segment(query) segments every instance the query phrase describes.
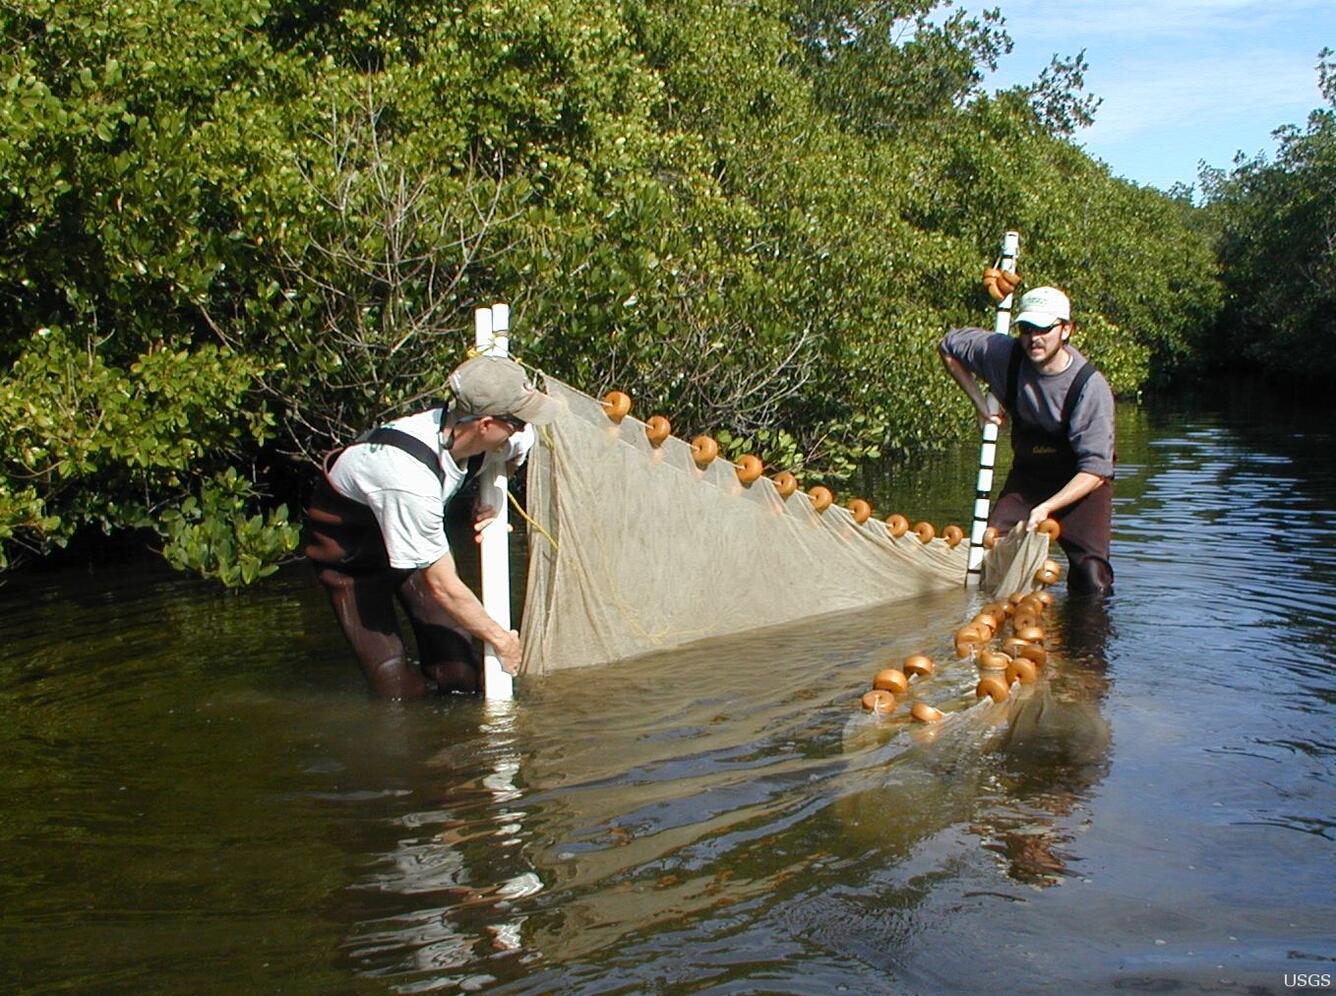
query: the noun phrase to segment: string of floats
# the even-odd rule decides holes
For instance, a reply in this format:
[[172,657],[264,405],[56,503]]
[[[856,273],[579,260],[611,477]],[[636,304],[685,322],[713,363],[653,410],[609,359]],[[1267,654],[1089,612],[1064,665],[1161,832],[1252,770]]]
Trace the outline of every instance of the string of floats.
[[[977,702],[987,698],[997,703],[1005,701],[1017,684],[1028,685],[1037,681],[1049,658],[1045,647],[1046,633],[1042,625],[1045,612],[1054,602],[1054,595],[1043,589],[1029,593],[1014,593],[1008,600],[989,603],[968,623],[955,632],[954,643],[957,659],[974,659],[980,675],[974,694]],[[899,668],[891,667],[880,669],[873,678],[873,688],[861,696],[861,706],[879,718],[891,716],[916,685],[930,678],[936,669],[933,660],[924,653],[908,656]],[[919,722],[932,723],[944,720],[946,713],[925,701],[916,700],[910,708],[910,716]],[[1061,569],[1055,561],[1048,560],[1036,571],[1035,582],[1045,587],[1059,580]],[[991,646],[993,640],[1004,632],[1008,624],[1012,634],[1002,639],[997,650]]]
[[[1049,558],[1036,572],[1033,579],[1040,591],[1012,594],[1008,600],[989,603],[955,634],[954,642],[957,658],[974,658],[981,675],[974,692],[977,700],[1005,701],[1016,684],[1033,684],[1049,658],[1043,645],[1047,635],[1040,624],[1054,597],[1044,589],[1060,580],[1061,566]],[[880,717],[890,716],[915,684],[931,678],[936,665],[926,653],[908,656],[900,668],[883,668],[875,674],[873,688],[861,697],[862,708]],[[632,399],[622,391],[609,391],[600,402],[611,421],[619,425],[632,409]],[[690,440],[695,464],[702,470],[720,456],[717,441],[703,433]],[[737,478],[748,487],[764,474],[764,464],[756,455],[746,454],[735,463]],[[645,421],[645,436],[656,449],[671,436],[671,422],[660,414]],[[929,723],[941,721],[946,713],[924,701],[915,701],[909,712],[914,720]],[[798,491],[798,480],[786,470],[770,477],[780,497],[786,499]],[[805,492],[818,514],[834,504],[834,493],[821,485]],[[860,526],[872,516],[872,506],[860,497],[844,505]],[[885,521],[889,534],[896,540],[910,532],[910,524],[902,514],[891,514]],[[953,549],[965,536],[959,525],[947,525],[941,538]],[[1048,517],[1036,529],[1055,542],[1061,533],[1059,522]],[[911,530],[924,545],[936,537],[931,523],[919,522]],[[1000,534],[991,526],[983,534],[983,546],[991,550]],[[988,644],[1010,623],[1012,632],[995,651]]]
[[[911,525],[906,517],[897,513],[887,517],[885,523],[892,538],[898,539],[912,531],[925,546],[936,537],[936,528],[925,520]],[[603,396],[601,403],[610,420],[618,425],[630,413],[633,402],[627,393],[613,390]],[[694,463],[703,470],[719,457],[719,445],[713,437],[703,434],[690,440]],[[738,481],[748,487],[764,474],[765,464],[755,454],[747,454],[738,458],[735,464]],[[651,446],[658,447],[671,436],[671,422],[663,415],[652,415],[645,423],[645,434]],[[786,499],[798,491],[799,482],[791,472],[783,471],[771,476],[770,480],[781,498]],[[829,489],[819,484],[806,492],[815,512],[821,513],[834,504],[836,495]],[[872,517],[873,508],[865,499],[855,498],[844,504],[858,525],[862,525]],[[950,523],[943,529],[941,537],[950,548],[954,548],[966,537],[963,528]],[[1055,519],[1047,519],[1037,528],[1056,542],[1061,528]],[[996,543],[998,531],[990,526],[984,533],[983,545],[990,550]]]

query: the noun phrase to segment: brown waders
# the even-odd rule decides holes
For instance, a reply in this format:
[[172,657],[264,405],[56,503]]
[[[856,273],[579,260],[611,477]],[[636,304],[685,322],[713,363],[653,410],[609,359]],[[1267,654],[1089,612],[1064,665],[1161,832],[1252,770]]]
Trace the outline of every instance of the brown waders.
[[[1055,494],[1078,472],[1077,457],[1064,432],[1055,435],[1016,416],[1016,399],[1022,351],[1017,343],[1010,365],[1005,402],[1012,424],[1013,465],[1003,485],[1002,492],[990,515],[990,523],[1003,533],[1028,517],[1033,507]],[[1112,485],[1107,480],[1087,496],[1052,514],[1062,527],[1059,543],[1069,559],[1068,589],[1073,593],[1106,593],[1112,590],[1114,576],[1110,561],[1112,504]],[[1094,369],[1088,362],[1077,374],[1063,402],[1062,425],[1065,431],[1073,408]]]
[[[478,692],[479,668],[472,641],[428,592],[420,569],[392,569],[378,524],[370,508],[339,494],[323,476],[308,506],[303,536],[304,552],[314,566],[320,582],[374,692],[382,697],[402,699],[422,697],[431,690],[428,678],[442,692]],[[415,669],[407,657],[395,610],[396,599],[409,616],[421,664]],[[332,465],[340,450],[326,458],[326,468]]]

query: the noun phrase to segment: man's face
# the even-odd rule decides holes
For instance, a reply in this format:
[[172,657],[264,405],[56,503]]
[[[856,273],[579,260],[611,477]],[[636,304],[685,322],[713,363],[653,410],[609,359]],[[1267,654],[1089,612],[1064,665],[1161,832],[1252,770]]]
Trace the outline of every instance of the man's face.
[[521,431],[525,426],[524,422],[510,415],[485,415],[464,417],[455,427],[451,452],[456,459],[466,458],[477,454],[494,452],[502,448],[516,432]]
[[523,430],[524,422],[510,415],[489,416],[481,416],[477,421],[477,429],[483,452],[493,452],[504,446],[515,433]]
[[1059,321],[1048,327],[1039,327],[1026,323],[1019,323],[1017,327],[1022,346],[1031,362],[1040,367],[1044,366],[1054,359],[1061,350],[1067,336],[1070,332],[1070,324]]

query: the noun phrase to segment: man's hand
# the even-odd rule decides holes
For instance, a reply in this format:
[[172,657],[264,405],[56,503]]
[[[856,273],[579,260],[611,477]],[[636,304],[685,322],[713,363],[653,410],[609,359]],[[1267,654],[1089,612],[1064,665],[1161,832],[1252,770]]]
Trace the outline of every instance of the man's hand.
[[1044,502],[1033,507],[1026,522],[1026,531],[1034,531],[1042,522],[1051,517],[1052,509],[1048,502]]
[[[479,506],[474,511],[474,541],[481,544],[482,532],[496,517],[498,513],[495,509],[489,506]],[[506,532],[514,532],[513,524],[508,522]]]
[[494,649],[500,661],[502,669],[508,674],[514,676],[519,672],[522,656],[522,646],[519,639],[518,631],[512,629],[507,632],[506,636],[502,642],[494,645]]
[[977,411],[978,422],[981,430],[987,425],[991,424],[1001,427],[1005,420],[1005,412],[1000,410],[993,412],[984,409]]

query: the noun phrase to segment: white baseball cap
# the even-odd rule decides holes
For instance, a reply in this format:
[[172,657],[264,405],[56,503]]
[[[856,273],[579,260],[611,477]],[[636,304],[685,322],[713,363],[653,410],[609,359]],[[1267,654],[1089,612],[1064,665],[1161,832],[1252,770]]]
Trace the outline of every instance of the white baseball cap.
[[1019,304],[1020,310],[1015,319],[1016,323],[1023,323],[1042,328],[1049,328],[1058,321],[1070,322],[1070,302],[1066,294],[1054,287],[1045,286],[1030,290],[1021,297]]

